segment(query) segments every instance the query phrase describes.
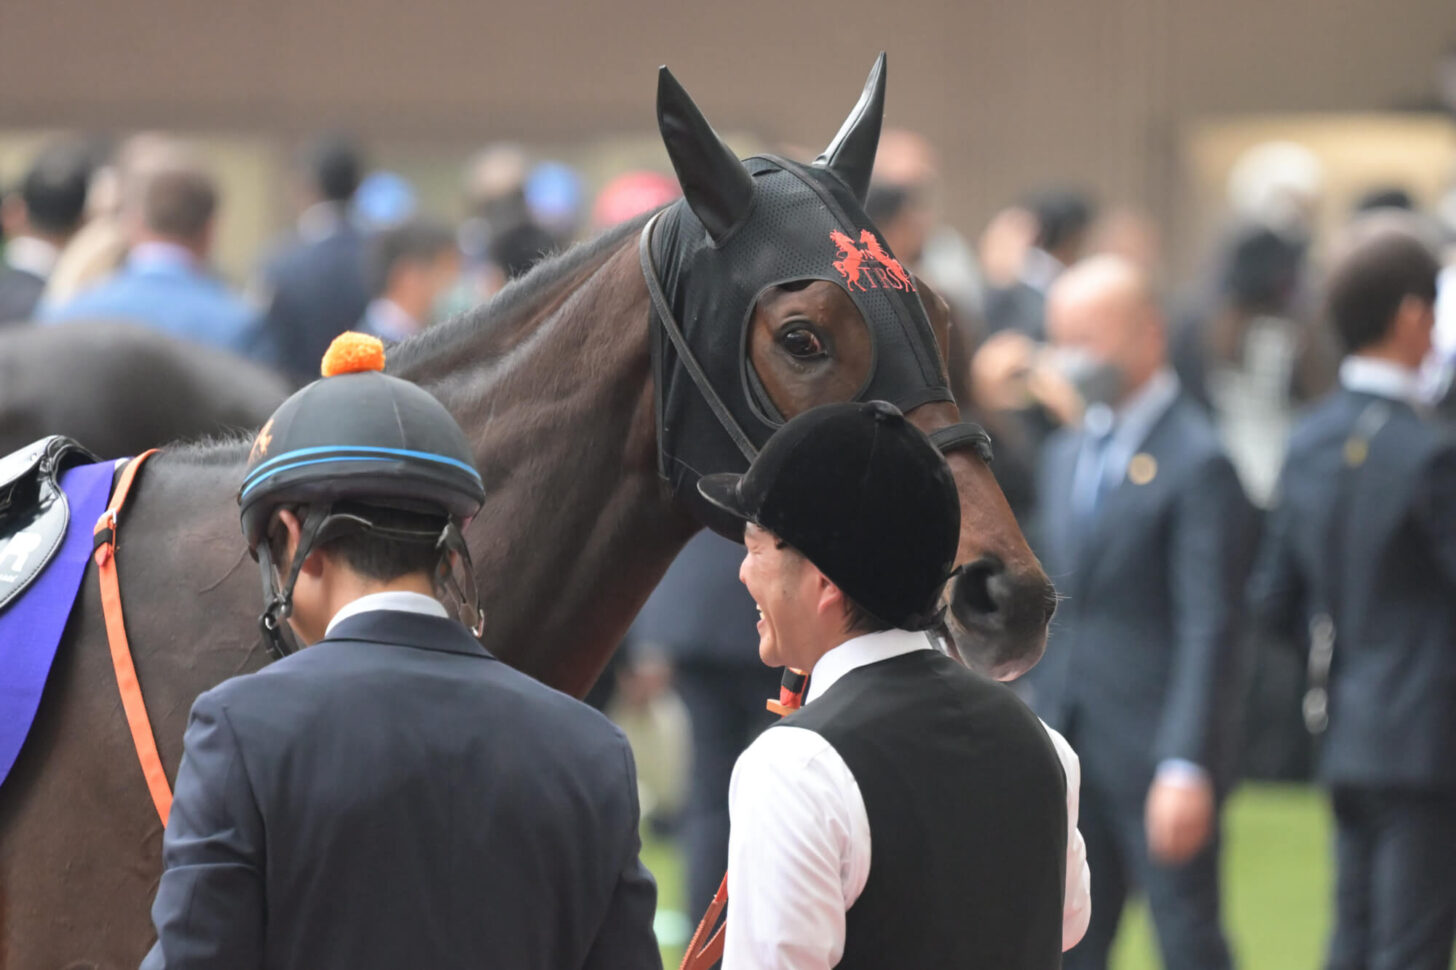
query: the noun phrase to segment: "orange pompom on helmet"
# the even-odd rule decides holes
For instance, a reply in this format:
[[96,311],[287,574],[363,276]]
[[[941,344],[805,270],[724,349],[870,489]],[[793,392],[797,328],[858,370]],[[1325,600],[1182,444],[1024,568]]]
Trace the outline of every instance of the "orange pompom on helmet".
[[[271,551],[264,540],[274,511],[284,505],[301,507],[303,528],[293,571],[279,592],[277,584],[263,622],[266,631],[287,615],[296,568],[310,549],[353,528],[368,529],[373,525],[357,507],[395,510],[439,518],[440,530],[413,538],[464,553],[460,530],[484,503],[484,488],[465,434],[443,405],[428,392],[409,381],[383,374],[383,344],[375,337],[348,331],[336,338],[323,359],[320,378],[293,394],[278,408],[256,436],[238,496],[242,528],[249,550],[263,564],[265,586],[269,585]],[[342,501],[350,504],[350,515],[335,515],[333,507]],[[412,536],[379,530],[392,538],[410,541]]]

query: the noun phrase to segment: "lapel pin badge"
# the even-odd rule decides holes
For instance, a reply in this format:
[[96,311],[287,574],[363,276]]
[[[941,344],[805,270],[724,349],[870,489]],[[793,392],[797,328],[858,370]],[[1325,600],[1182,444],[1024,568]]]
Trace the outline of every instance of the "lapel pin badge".
[[1155,479],[1158,470],[1157,461],[1153,456],[1147,453],[1138,453],[1130,460],[1127,470],[1127,477],[1129,481],[1138,486],[1147,485]]
[[1346,441],[1343,451],[1344,461],[1347,467],[1354,468],[1361,466],[1368,459],[1369,443],[1364,437],[1351,437]]

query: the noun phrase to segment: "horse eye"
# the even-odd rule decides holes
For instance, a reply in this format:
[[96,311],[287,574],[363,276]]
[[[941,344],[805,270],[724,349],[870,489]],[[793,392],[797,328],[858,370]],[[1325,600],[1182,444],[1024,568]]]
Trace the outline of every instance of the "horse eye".
[[786,331],[781,335],[780,340],[787,352],[792,356],[799,359],[810,359],[824,356],[825,352],[823,344],[819,337],[811,330],[805,327],[796,327]]

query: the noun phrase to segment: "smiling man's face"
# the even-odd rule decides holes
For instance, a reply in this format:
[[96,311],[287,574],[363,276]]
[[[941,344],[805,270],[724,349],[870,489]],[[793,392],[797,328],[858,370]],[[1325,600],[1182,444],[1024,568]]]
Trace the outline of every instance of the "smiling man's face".
[[744,540],[746,553],[738,575],[759,607],[760,616],[757,627],[760,638],[759,655],[764,664],[774,667],[789,666],[810,669],[816,656],[812,656],[817,639],[814,626],[818,596],[817,570],[797,552],[781,543],[775,535],[750,522],[746,527]]

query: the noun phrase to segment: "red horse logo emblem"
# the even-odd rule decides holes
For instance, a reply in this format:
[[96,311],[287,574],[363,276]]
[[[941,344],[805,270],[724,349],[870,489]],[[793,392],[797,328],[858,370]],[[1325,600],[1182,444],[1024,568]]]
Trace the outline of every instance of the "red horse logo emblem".
[[912,292],[916,289],[912,278],[899,261],[886,250],[872,231],[866,229],[861,231],[858,243],[846,234],[837,230],[830,231],[830,239],[837,246],[839,258],[833,261],[833,267],[845,279],[847,289],[865,291],[872,289],[890,289]]

